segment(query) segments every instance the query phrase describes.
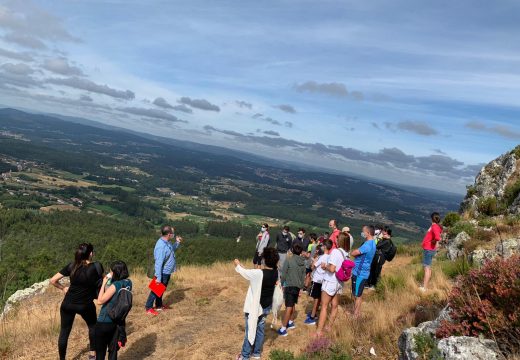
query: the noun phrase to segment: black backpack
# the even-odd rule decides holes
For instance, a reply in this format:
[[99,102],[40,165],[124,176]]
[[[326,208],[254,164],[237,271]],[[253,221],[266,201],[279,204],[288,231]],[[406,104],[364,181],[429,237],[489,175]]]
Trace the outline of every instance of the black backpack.
[[384,254],[386,261],[391,262],[395,256],[397,251],[397,248],[391,240],[389,238],[390,245],[388,249]]
[[116,298],[111,304],[107,312],[111,320],[115,323],[119,323],[123,322],[126,318],[132,307],[133,295],[130,289],[130,284],[126,283],[127,284],[123,284],[122,288],[115,294]]

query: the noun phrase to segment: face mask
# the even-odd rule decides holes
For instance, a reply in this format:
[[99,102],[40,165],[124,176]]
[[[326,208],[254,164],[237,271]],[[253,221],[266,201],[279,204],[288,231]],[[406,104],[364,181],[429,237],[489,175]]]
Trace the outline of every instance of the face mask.
[[303,235],[299,234],[298,233],[298,238],[301,239],[303,238]]
[[366,235],[363,231],[361,234],[362,239],[363,238],[366,239]]
[[281,233],[285,236],[289,233],[285,231],[284,231]]
[[265,232],[266,230],[265,226],[264,228],[263,226],[261,229],[262,232]]

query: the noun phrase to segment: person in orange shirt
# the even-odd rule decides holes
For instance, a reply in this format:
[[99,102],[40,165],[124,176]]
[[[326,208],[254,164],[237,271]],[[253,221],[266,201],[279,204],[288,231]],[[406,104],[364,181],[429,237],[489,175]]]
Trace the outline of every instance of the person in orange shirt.
[[329,222],[329,227],[331,230],[331,232],[329,238],[333,243],[333,248],[331,249],[336,249],[337,247],[337,241],[340,234],[340,230],[338,229],[338,225],[337,220],[333,219],[332,218]]
[[436,254],[438,247],[438,243],[441,239],[441,234],[443,230],[441,225],[439,224],[441,220],[439,213],[435,212],[431,214],[431,218],[432,224],[426,233],[422,243],[423,251],[423,260],[424,274],[423,285],[418,288],[424,292],[428,289],[428,284],[430,280],[431,276],[431,267],[433,258]]

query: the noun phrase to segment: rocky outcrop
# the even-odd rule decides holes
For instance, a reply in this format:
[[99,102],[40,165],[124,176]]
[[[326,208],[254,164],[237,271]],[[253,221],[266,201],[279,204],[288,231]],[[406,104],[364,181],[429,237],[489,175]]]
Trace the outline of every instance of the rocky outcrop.
[[15,305],[19,302],[27,299],[33,296],[44,292],[49,286],[50,281],[49,279],[42,282],[36,283],[31,286],[31,287],[16,291],[14,294],[9,297],[0,316],[0,319],[3,319],[8,312],[12,310]]
[[453,239],[448,239],[447,248],[447,255],[448,259],[453,260],[457,259],[458,257],[462,257],[464,254],[464,243],[471,239],[469,235],[466,232],[462,231]]
[[507,239],[500,242],[496,245],[495,249],[478,249],[472,252],[469,256],[470,261],[477,267],[482,267],[487,260],[495,258],[496,256],[500,256],[504,258],[508,258],[515,254],[520,253],[520,238],[514,238],[510,239]]
[[[461,212],[468,211],[475,217],[479,216],[478,205],[480,201],[490,198],[494,198],[498,202],[502,202],[507,185],[517,181],[512,177],[517,177],[517,160],[516,149],[508,153],[504,154],[491,162],[484,167],[477,176],[474,185],[468,188],[468,192],[464,200],[461,205]],[[517,198],[507,211],[511,213],[520,213],[520,198]]]
[[[436,353],[440,354],[436,358],[450,360],[483,360],[504,359],[495,343],[491,340],[468,337],[450,337],[436,342]],[[419,354],[416,345],[416,338],[419,336],[430,336],[435,339],[435,334],[442,320],[450,320],[449,313],[449,308],[444,308],[435,320],[422,323],[415,327],[410,328],[403,331],[398,340],[399,352],[399,360],[414,360],[427,358],[427,354]]]
[[460,360],[493,360],[504,359],[494,341],[486,339],[482,339],[471,337],[461,336],[463,337],[450,337],[440,340],[437,347],[440,352],[441,359]]

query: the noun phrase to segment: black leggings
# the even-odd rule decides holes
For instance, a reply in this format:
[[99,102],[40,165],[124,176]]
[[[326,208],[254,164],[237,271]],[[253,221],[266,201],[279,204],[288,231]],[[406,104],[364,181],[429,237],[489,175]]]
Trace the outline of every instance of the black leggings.
[[89,332],[90,351],[95,351],[95,346],[94,329],[96,322],[96,308],[93,302],[81,305],[77,304],[70,304],[63,302],[60,308],[61,323],[60,336],[59,334],[58,344],[60,360],[65,360],[68,340],[73,324],[76,313],[81,316],[87,324]]
[[[98,322],[95,327],[95,340],[96,360],[104,360],[107,352],[107,348],[111,345],[114,335],[116,331],[116,324],[112,323],[100,323]],[[109,350],[109,360],[117,359],[117,351],[111,351]]]

